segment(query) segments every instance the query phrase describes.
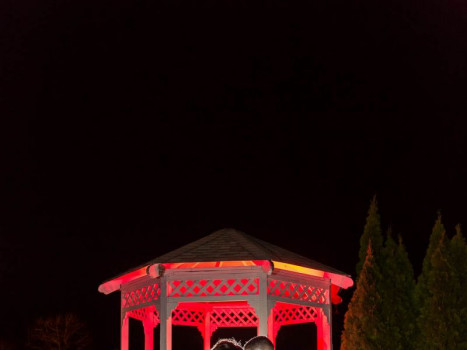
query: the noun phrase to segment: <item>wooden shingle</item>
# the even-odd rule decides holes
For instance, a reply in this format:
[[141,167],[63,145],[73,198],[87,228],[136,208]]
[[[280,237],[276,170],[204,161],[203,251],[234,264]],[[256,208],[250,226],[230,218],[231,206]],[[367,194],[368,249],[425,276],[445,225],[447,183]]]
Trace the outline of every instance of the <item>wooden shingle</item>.
[[244,233],[235,229],[226,228],[217,231],[209,235],[156,258],[145,264],[146,265],[157,263],[209,262],[216,261],[267,260],[273,260],[338,274],[348,276],[346,273],[340,271],[310,259]]

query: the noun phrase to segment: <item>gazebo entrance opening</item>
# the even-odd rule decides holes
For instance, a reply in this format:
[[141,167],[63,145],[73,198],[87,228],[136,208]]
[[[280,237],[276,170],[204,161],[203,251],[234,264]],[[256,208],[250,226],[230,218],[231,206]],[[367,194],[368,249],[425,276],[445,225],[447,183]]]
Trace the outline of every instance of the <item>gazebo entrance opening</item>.
[[98,290],[107,294],[116,290],[121,290],[121,350],[129,350],[129,318],[135,318],[143,323],[145,338],[145,350],[154,350],[154,328],[158,326],[160,336],[159,349],[172,350],[172,327],[177,325],[197,328],[203,337],[203,350],[209,350],[212,345],[211,336],[217,329],[227,327],[255,327],[257,334],[267,336],[275,343],[278,332],[283,326],[306,323],[316,324],[317,350],[332,350],[331,302],[338,303],[340,299],[337,293],[340,288],[348,288],[353,282],[348,276],[336,270],[234,230],[220,230],[204,238],[165,255],[129,272],[102,284]]
[[223,339],[229,339],[234,338],[236,341],[241,342],[242,345],[246,343],[250,339],[257,335],[257,328],[246,327],[238,328],[229,327],[227,328],[219,328],[212,334],[211,341],[212,347],[218,340]]
[[317,349],[317,331],[315,323],[303,323],[301,324],[287,325],[282,327],[278,333],[276,339],[276,348],[284,350],[298,350],[302,349],[311,350]]

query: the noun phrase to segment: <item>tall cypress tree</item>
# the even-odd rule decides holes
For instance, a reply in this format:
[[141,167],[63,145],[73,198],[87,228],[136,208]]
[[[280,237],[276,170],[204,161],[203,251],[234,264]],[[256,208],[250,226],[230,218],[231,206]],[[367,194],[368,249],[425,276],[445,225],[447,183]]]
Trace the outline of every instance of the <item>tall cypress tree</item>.
[[360,239],[359,261],[356,266],[357,280],[358,280],[361,270],[366,258],[368,245],[371,239],[372,250],[375,257],[378,262],[381,257],[383,245],[383,237],[382,233],[380,220],[380,216],[378,212],[378,207],[377,203],[376,196],[374,196],[371,201],[367,216],[363,234]]
[[455,350],[460,349],[457,342],[460,317],[458,307],[456,287],[455,286],[460,282],[456,280],[456,275],[452,265],[452,256],[450,253],[450,243],[447,239],[445,233],[442,233],[438,246],[434,250],[431,260],[431,270],[427,279],[427,287],[428,297],[423,303],[418,320],[418,324],[420,332],[416,346],[417,349],[432,350]]
[[421,274],[419,275],[415,289],[415,304],[414,304],[417,314],[417,321],[415,324],[415,334],[413,338],[413,349],[422,349],[424,341],[424,333],[427,329],[422,329],[424,315],[420,314],[425,312],[425,305],[429,300],[431,295],[428,286],[429,277],[432,272],[432,261],[434,253],[438,247],[442,236],[445,235],[445,228],[442,222],[441,214],[438,211],[438,215],[432,230],[426,254],[423,261]]
[[421,309],[425,300],[429,297],[428,288],[428,277],[432,269],[432,258],[435,251],[440,241],[442,234],[445,233],[445,228],[442,222],[442,218],[439,212],[432,230],[432,233],[429,240],[429,243],[426,254],[423,261],[422,271],[418,278],[416,287],[415,292],[415,300],[417,309]]
[[344,330],[342,334],[342,341],[341,350],[370,350],[383,349],[381,339],[381,297],[378,291],[378,286],[381,282],[381,272],[375,260],[372,250],[372,242],[370,238],[368,244],[367,255],[361,270],[360,276],[357,282],[355,291],[349,304],[348,310],[345,316],[344,325]]
[[415,311],[413,305],[415,283],[413,269],[400,236],[398,244],[394,241],[390,229],[388,232],[383,252],[384,258],[384,263],[382,267],[382,274],[383,278],[381,286],[382,304],[382,329],[384,334],[382,337],[382,345],[384,349],[405,350],[410,348],[414,331],[415,315]]
[[399,292],[398,296],[400,301],[399,308],[400,306],[400,316],[401,336],[402,334],[401,343],[403,349],[411,349],[415,332],[415,326],[417,313],[414,307],[415,301],[415,289],[416,285],[413,267],[409,259],[408,254],[400,236],[399,237],[398,247],[396,257],[396,263],[400,273],[397,279],[397,289]]
[[396,260],[397,249],[397,245],[393,238],[391,229],[389,229],[386,238],[383,250],[384,263],[381,269],[382,276],[381,285],[379,288],[382,299],[381,320],[382,318],[382,332],[384,335],[382,338],[382,348],[387,349],[402,350],[401,343],[401,338],[402,338],[398,322],[398,314],[399,308],[397,302],[397,289],[396,280],[398,277],[398,268]]
[[453,301],[457,304],[456,311],[452,321],[454,323],[451,335],[458,349],[467,349],[467,282],[466,278],[467,274],[467,247],[465,239],[462,233],[460,225],[456,225],[456,234],[451,240],[449,245],[451,258],[451,264],[454,275],[451,288]]

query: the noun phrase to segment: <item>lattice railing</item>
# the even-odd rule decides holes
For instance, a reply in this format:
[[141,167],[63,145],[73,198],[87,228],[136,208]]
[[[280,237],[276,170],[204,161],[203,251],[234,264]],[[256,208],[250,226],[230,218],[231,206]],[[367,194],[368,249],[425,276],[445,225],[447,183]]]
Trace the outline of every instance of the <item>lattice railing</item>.
[[195,326],[199,326],[203,324],[205,315],[205,311],[203,310],[177,309],[173,310],[172,315],[172,324],[174,325]]
[[217,327],[254,327],[258,326],[258,318],[253,308],[232,308],[226,307],[224,308],[217,308],[212,311],[211,316],[211,324]]
[[146,321],[149,320],[153,322],[151,323],[155,326],[160,323],[159,322],[159,317],[158,313],[156,309],[153,305],[150,306],[132,310],[131,311],[127,311],[126,315],[129,317],[142,321]]
[[168,281],[168,297],[194,297],[217,296],[242,295],[254,295],[259,293],[259,278],[239,278],[237,279],[215,279],[209,280],[205,279],[201,280],[172,280]]
[[303,283],[294,282],[277,280],[273,279],[268,279],[268,286],[267,291],[268,295],[284,298],[317,303],[320,304],[329,304],[328,290],[324,288],[314,286]]
[[287,325],[298,324],[306,322],[314,322],[317,316],[317,311],[314,307],[308,306],[293,306],[291,305],[286,307],[276,308],[274,312],[274,323],[278,326]]
[[[253,307],[227,307],[215,308],[210,311],[210,323],[213,331],[220,327],[258,327],[259,320]],[[276,332],[281,326],[286,325],[299,324],[307,322],[314,322],[320,309],[310,306],[303,306],[297,305],[283,304],[287,306],[276,306],[274,309],[274,321]],[[176,308],[172,313],[172,325],[195,326],[193,327],[203,327],[206,311],[202,309],[190,309]],[[142,321],[150,320],[155,327],[160,322],[158,313],[154,305],[127,311],[126,316]]]
[[122,293],[122,309],[134,306],[139,305],[159,299],[161,290],[159,284],[153,282],[153,284],[146,286],[130,291]]

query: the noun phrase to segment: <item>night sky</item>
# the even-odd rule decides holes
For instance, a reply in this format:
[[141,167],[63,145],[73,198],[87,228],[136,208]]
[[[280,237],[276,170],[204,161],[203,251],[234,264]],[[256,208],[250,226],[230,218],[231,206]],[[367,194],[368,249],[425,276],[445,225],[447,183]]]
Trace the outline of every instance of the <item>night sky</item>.
[[[75,312],[89,325],[98,349],[118,349],[119,299],[117,293],[105,297],[96,291],[99,284],[110,277],[219,229],[229,226],[354,275],[360,239],[371,197],[377,194],[384,230],[389,226],[404,238],[415,272],[419,271],[437,211],[441,210],[448,231],[452,233],[456,223],[467,224],[467,120],[467,4],[459,0],[111,0],[5,0],[0,3],[0,114],[2,122],[0,140],[0,298],[1,302],[0,337],[21,343],[35,318],[67,311]],[[343,305],[335,316],[342,319]]]

